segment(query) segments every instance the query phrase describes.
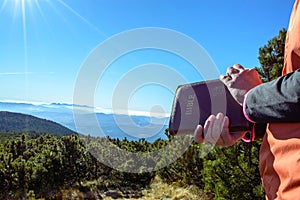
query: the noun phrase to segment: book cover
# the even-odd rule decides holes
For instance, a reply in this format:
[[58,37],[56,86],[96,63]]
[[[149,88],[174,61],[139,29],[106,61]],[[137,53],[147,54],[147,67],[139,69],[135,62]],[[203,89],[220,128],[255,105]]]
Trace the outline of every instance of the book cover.
[[169,133],[172,135],[192,135],[194,132],[198,124],[204,125],[205,121],[211,114],[215,115],[220,112],[223,113],[229,117],[230,123],[229,128],[231,132],[240,131],[246,131],[250,130],[250,124],[244,116],[243,113],[242,106],[238,104],[232,96],[227,88],[219,79],[213,80],[181,85],[177,87],[174,98],[173,103],[169,124]]

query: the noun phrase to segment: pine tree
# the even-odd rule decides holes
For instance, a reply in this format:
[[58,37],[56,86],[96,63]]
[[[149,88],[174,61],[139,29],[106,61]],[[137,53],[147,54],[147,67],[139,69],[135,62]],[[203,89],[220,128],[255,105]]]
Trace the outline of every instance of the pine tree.
[[286,34],[287,33],[286,29],[281,29],[278,35],[267,42],[269,43],[263,46],[264,47],[259,48],[259,56],[258,58],[261,65],[261,67],[256,67],[257,72],[258,71],[263,82],[268,82],[280,76],[283,67],[284,57],[284,50]]

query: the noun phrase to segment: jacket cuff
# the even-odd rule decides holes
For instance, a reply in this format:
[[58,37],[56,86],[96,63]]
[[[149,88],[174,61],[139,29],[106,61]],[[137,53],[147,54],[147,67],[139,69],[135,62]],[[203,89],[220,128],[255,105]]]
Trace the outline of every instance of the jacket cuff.
[[243,105],[243,113],[246,119],[249,121],[253,123],[255,123],[255,121],[251,120],[246,111],[246,102],[248,95],[252,90],[253,89],[250,90],[245,94],[243,103],[242,107]]
[[255,140],[255,122],[252,120],[251,120],[246,111],[246,101],[249,93],[252,89],[250,90],[246,93],[244,97],[243,108],[243,113],[245,117],[248,121],[252,123],[251,130],[251,132],[246,133],[245,136],[241,139],[245,142],[249,143]]
[[250,131],[247,133],[245,135],[242,139],[244,142],[249,143],[255,140],[255,125],[254,123],[251,127],[251,131]]

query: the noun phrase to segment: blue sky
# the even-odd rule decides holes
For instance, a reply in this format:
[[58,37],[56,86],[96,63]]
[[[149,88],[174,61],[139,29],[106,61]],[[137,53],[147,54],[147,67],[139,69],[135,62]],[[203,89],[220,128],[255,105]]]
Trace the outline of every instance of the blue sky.
[[[263,46],[270,39],[276,35],[281,28],[287,28],[290,14],[294,0],[175,0],[52,0],[0,0],[0,100],[8,100],[42,102],[72,103],[76,78],[85,60],[93,49],[116,34],[133,29],[147,27],[159,27],[173,30],[188,36],[204,48],[214,62],[220,73],[225,73],[227,67],[235,63],[239,63],[249,68],[259,66],[258,58],[258,48]],[[118,97],[117,102],[123,102],[118,109],[123,110],[155,111],[169,113],[173,98],[175,87],[168,88],[155,78],[152,84],[142,84],[128,95],[116,90],[117,86],[129,72],[143,65],[153,63],[167,66],[169,70],[173,70],[182,75],[185,80],[173,80],[174,85],[190,82],[200,81],[204,78],[195,72],[192,66],[185,60],[170,53],[157,50],[146,49],[121,56],[110,65],[99,79],[97,87],[94,93],[95,106],[111,110],[114,95]],[[145,69],[145,74],[137,74],[133,79],[142,80],[148,75]],[[218,78],[218,74],[214,74],[211,78]],[[128,103],[128,107],[121,107]],[[157,77],[164,79],[162,75]],[[130,97],[122,99],[122,96]]]

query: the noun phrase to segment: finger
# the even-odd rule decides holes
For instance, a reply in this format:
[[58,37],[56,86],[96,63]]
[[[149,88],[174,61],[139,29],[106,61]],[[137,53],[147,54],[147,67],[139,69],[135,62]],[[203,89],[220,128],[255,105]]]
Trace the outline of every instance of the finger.
[[232,76],[224,75],[220,75],[219,79],[226,85],[232,78],[230,77]]
[[232,66],[227,69],[227,74],[231,76],[233,74],[238,74],[240,72],[240,68],[239,68],[235,66]]
[[206,121],[204,125],[204,142],[211,142],[212,140],[212,128],[216,117],[213,115],[211,115]]
[[244,67],[242,65],[238,64],[233,64],[235,65],[231,66],[239,71],[243,71],[244,69]]
[[222,125],[223,129],[220,137],[222,140],[221,142],[223,142],[222,145],[224,146],[228,146],[229,144],[229,147],[232,143],[231,138],[232,138],[230,134],[232,134],[229,131],[229,119],[226,115],[223,120]]
[[195,142],[199,143],[203,143],[204,138],[203,137],[203,127],[200,125],[198,125],[195,130],[194,134],[194,138]]
[[227,142],[229,138],[227,137],[227,133],[231,134],[229,132],[229,127],[228,129],[229,123],[229,118],[226,116],[225,116],[222,121],[222,132],[218,141],[216,145],[226,146],[228,145],[227,143],[229,142]]
[[221,74],[219,77],[220,80],[228,78],[228,76],[226,75]]
[[247,132],[233,132],[229,133],[228,131],[227,137],[223,137],[224,139],[224,144],[226,144],[222,146],[231,146],[235,144],[236,142],[243,138],[246,133]]
[[224,119],[224,126],[223,126],[224,128],[221,136],[223,140],[225,145],[223,146],[232,146],[234,144],[244,136],[246,132],[231,132],[230,134],[229,129],[229,118],[226,116]]
[[[230,76],[230,80],[235,80],[236,78],[239,74],[239,70],[235,68],[231,67],[230,66],[227,70],[227,75]],[[227,85],[228,85],[228,82],[224,83]]]
[[229,128],[229,124],[230,122],[228,116],[225,116],[223,122],[223,128]]
[[226,74],[231,75],[231,74],[234,69],[231,65],[230,67],[227,68]]
[[232,138],[232,140],[237,141],[243,138],[247,132],[233,132],[232,134],[231,132]]
[[236,72],[231,74],[232,80],[235,80],[239,75],[245,71],[244,67],[239,64],[234,64],[233,67],[235,71]]
[[218,113],[214,122],[212,129],[212,136],[215,141],[217,141],[220,136],[223,129],[224,114],[220,113]]

